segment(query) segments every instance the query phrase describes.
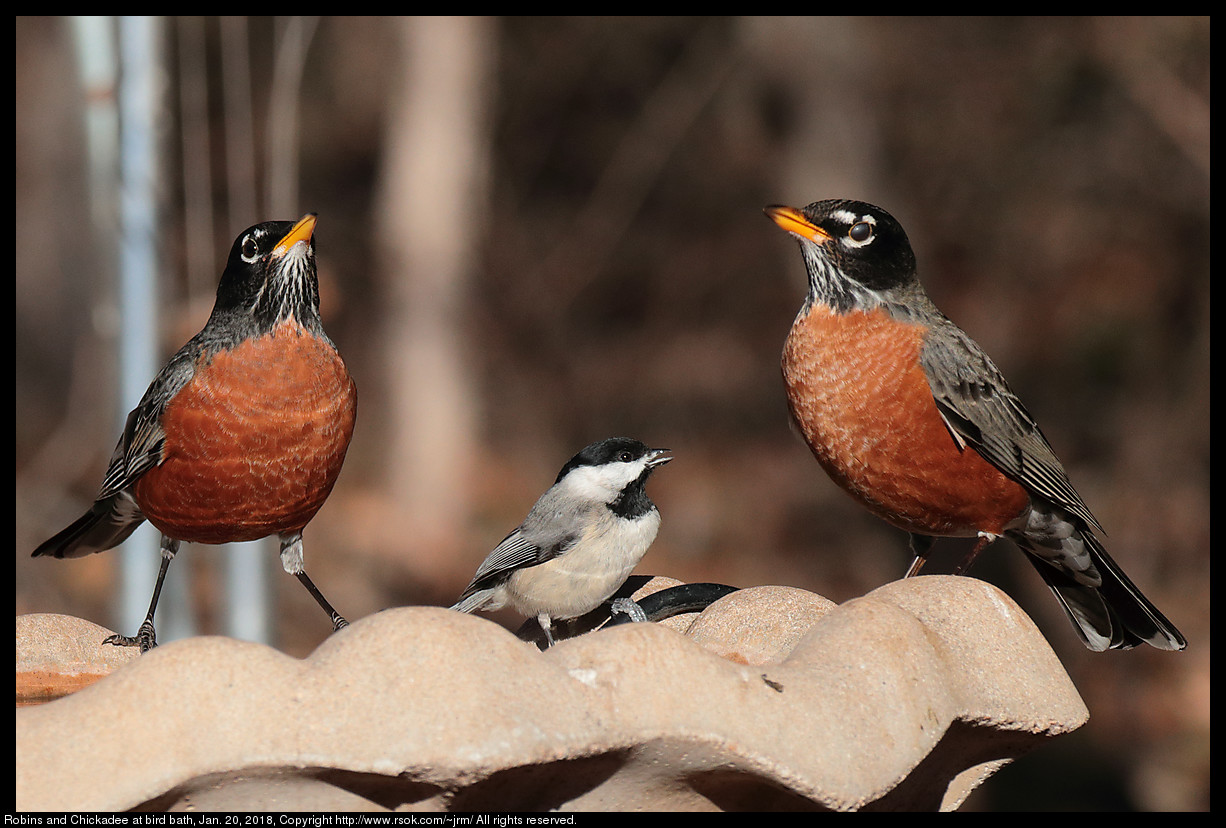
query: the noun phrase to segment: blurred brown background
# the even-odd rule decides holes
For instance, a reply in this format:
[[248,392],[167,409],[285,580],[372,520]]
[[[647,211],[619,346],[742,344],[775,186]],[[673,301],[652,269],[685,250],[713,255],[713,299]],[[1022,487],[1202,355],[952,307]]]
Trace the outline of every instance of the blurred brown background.
[[[306,532],[307,571],[351,621],[391,606],[452,603],[488,550],[523,516],[566,459],[589,441],[620,433],[672,449],[677,459],[649,484],[665,521],[640,571],[694,581],[795,585],[843,602],[901,576],[909,560],[905,535],[864,512],[830,483],[788,426],[778,364],[781,345],[805,291],[797,245],[761,215],[763,205],[852,196],[884,206],[907,227],[933,300],[991,353],[1036,417],[1108,533],[1108,549],[1190,640],[1187,652],[1086,652],[1029,564],[1005,541],[980,560],[974,574],[1007,589],[1044,631],[1086,700],[1093,718],[1085,728],[1003,771],[967,807],[985,809],[1208,809],[1210,764],[1209,427],[1209,18],[875,19],[768,18],[168,19],[160,21],[161,362],[205,322],[222,262],[236,233],[256,221],[317,211],[324,321],[360,387],[358,429],[336,492]],[[88,507],[118,432],[116,392],[113,215],[92,205],[83,114],[109,93],[82,89],[70,20],[16,19],[16,612],[63,612],[114,625],[115,554],[64,562],[29,558],[29,550]],[[270,553],[279,649],[304,656],[327,636],[326,621]],[[190,584],[201,632],[217,632],[224,597],[213,548],[187,546],[168,576]],[[949,571],[963,547],[940,542],[928,572]]]

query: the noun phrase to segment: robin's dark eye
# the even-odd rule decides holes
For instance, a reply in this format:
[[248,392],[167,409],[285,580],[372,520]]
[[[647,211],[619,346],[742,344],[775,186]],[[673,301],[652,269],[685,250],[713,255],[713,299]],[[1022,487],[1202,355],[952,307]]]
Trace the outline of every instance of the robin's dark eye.
[[848,230],[848,235],[851,240],[858,243],[863,243],[868,241],[872,238],[874,231],[872,224],[862,221],[855,224]]
[[633,461],[633,456],[631,452],[627,451],[622,451],[618,458],[620,462],[625,462],[627,463]]
[[258,254],[258,249],[256,241],[253,236],[247,236],[242,243],[240,254],[244,261],[251,262],[257,258]]

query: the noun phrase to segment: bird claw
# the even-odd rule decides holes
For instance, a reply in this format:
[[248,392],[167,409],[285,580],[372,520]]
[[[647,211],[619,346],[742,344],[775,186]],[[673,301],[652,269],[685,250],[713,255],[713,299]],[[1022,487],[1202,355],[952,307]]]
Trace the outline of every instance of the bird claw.
[[114,634],[103,640],[102,644],[123,647],[139,647],[142,654],[158,646],[154,627],[150,621],[146,620],[140,627],[135,636],[126,636]]
[[637,602],[629,598],[618,598],[611,603],[611,615],[615,615],[622,614],[627,615],[632,622],[639,623],[647,622],[649,620],[646,614]]

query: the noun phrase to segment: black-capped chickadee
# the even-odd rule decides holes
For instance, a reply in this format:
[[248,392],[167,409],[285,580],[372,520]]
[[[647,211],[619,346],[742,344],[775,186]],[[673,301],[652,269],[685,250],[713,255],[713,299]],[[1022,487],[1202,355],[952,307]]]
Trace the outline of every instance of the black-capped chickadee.
[[536,617],[549,645],[553,645],[552,621],[574,619],[597,608],[623,585],[655,539],[660,523],[660,513],[645,491],[645,482],[654,469],[672,460],[664,449],[651,449],[639,441],[626,438],[610,438],[587,446],[563,466],[554,484],[538,500],[520,526],[505,537],[479,567],[470,584],[451,608],[463,612],[496,610],[509,606],[527,617]]

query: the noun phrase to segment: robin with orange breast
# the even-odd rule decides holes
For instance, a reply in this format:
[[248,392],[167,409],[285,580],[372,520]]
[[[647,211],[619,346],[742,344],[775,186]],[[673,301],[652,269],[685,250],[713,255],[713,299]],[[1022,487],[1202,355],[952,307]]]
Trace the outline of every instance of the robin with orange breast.
[[219,544],[279,536],[282,566],[300,581],[329,616],[335,631],[347,625],[304,572],[302,531],[328,498],[340,471],[354,429],[357,390],[339,354],[322,327],[313,235],[317,217],[310,213],[297,222],[262,222],[243,232],[234,243],[219,284],[215,305],[206,326],[166,363],[128,418],[92,508],[83,516],[37,548],[33,556],[79,557],[117,547],[147,518],[161,533],[161,564],[147,615],[136,636],[110,636],[105,643],[148,650],[157,645],[153,619],[167,569],[182,541]]
[[785,343],[782,364],[791,415],[816,458],[835,482],[876,515],[910,533],[915,559],[906,576],[917,574],[935,537],[980,537],[975,549],[958,570],[962,574],[986,544],[1005,535],[1026,552],[1090,649],[1131,648],[1143,642],[1167,651],[1185,648],[1185,638],[1136,588],[1093,534],[1102,527],[1078,495],[1037,424],[981,347],[937,309],[919,283],[913,251],[901,225],[887,211],[859,201],[825,200],[800,209],[773,205],[764,211],[778,225],[798,239],[808,276],[808,295]]

